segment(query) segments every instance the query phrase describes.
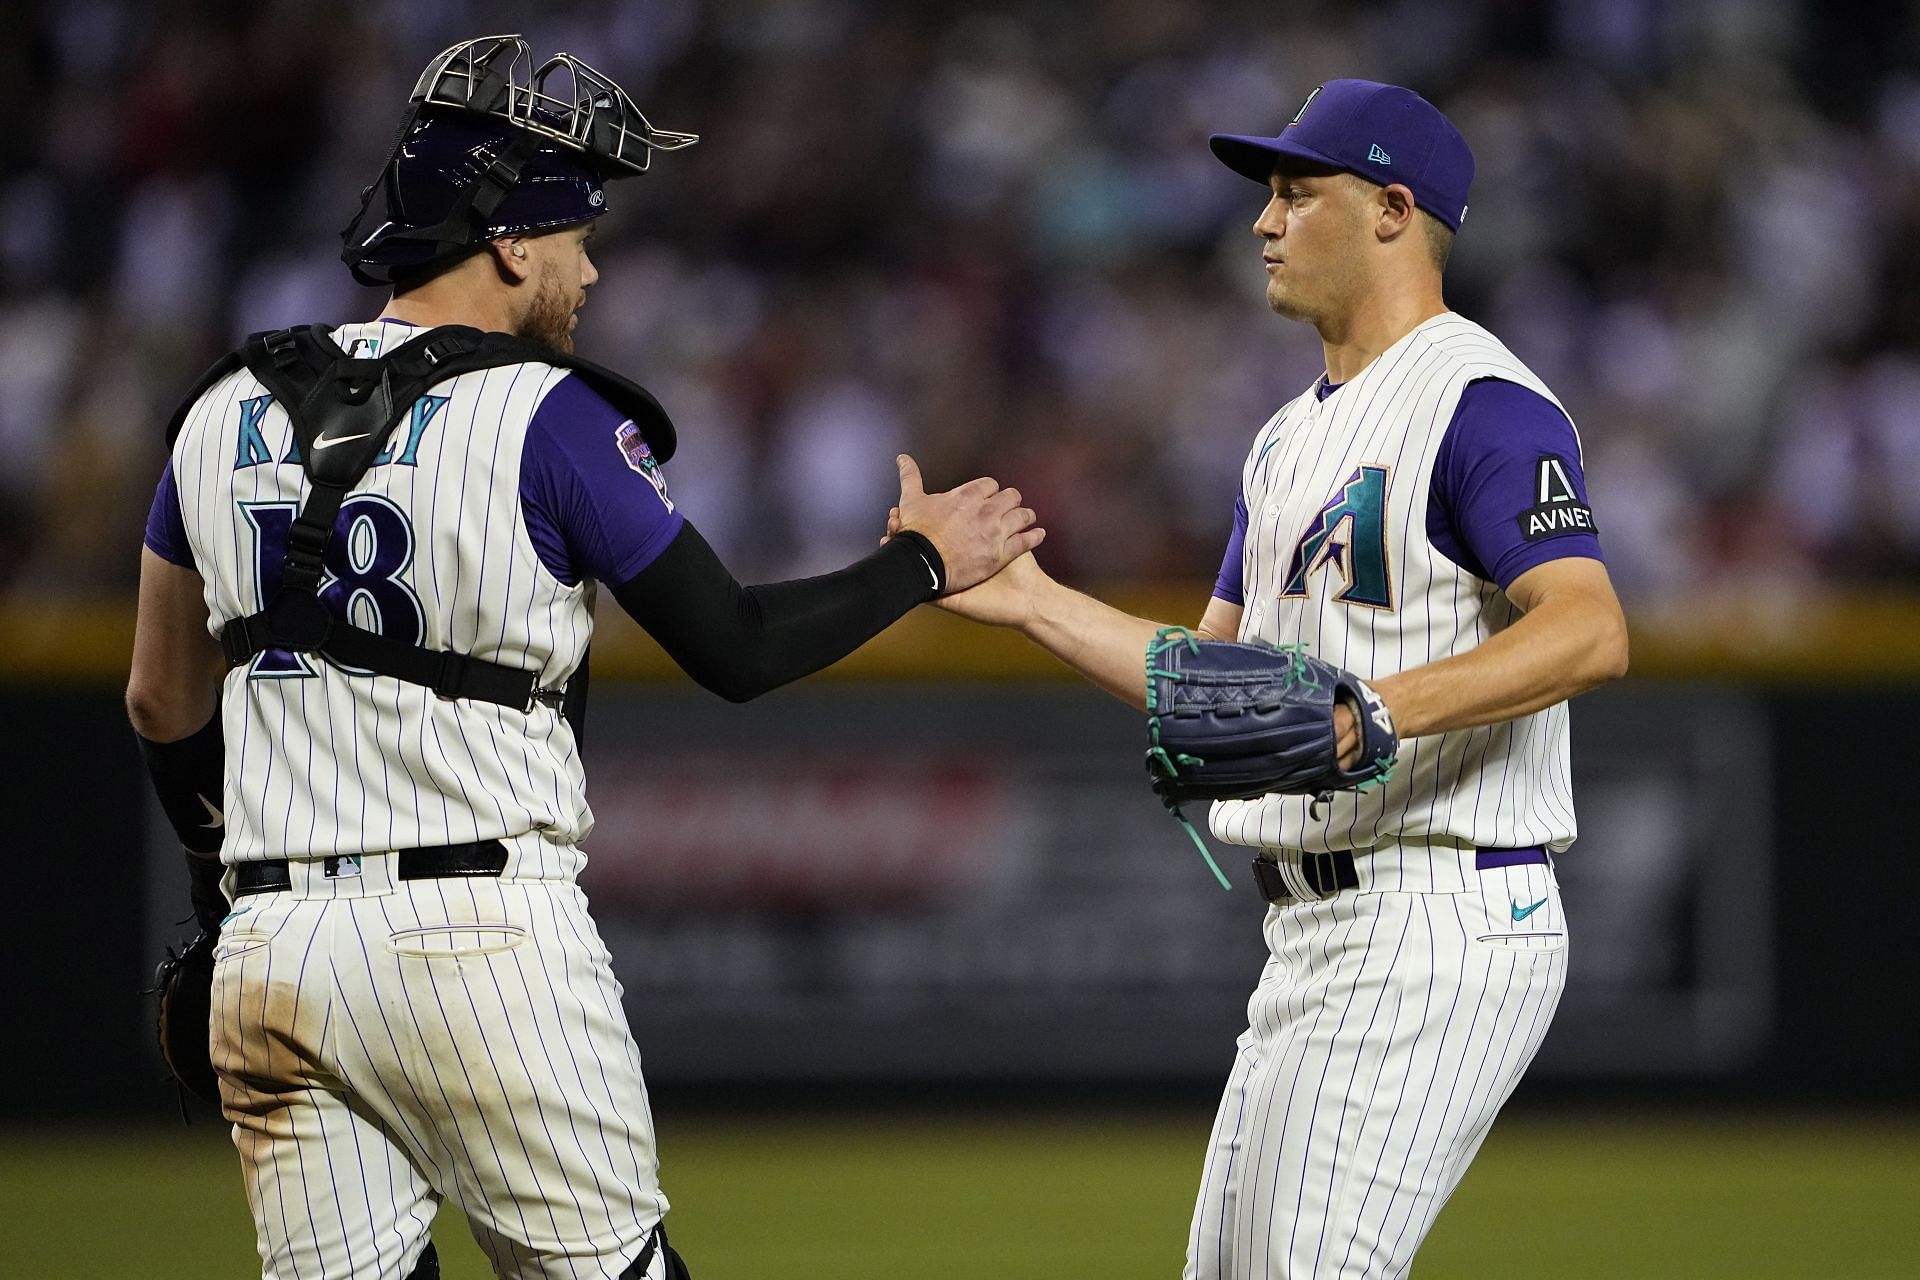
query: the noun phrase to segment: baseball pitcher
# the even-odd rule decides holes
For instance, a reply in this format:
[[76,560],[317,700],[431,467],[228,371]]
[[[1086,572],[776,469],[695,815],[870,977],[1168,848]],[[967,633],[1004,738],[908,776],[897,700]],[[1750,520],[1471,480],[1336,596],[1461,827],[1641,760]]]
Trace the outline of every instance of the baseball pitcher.
[[1467,143],[1440,111],[1406,88],[1340,79],[1320,86],[1276,137],[1215,135],[1214,155],[1269,191],[1257,223],[1272,310],[1315,327],[1324,342],[1325,374],[1261,428],[1246,458],[1225,561],[1199,626],[1187,631],[1128,616],[1052,582],[1030,556],[943,606],[982,622],[1013,626],[1149,716],[1148,762],[1157,792],[1173,807],[1210,801],[1213,836],[1250,852],[1271,956],[1254,992],[1209,1145],[1187,1251],[1189,1280],[1401,1276],[1544,1037],[1564,985],[1568,938],[1552,862],[1576,837],[1569,771],[1567,699],[1625,673],[1627,630],[1601,557],[1574,427],[1551,391],[1486,329],[1446,309],[1440,284],[1448,250],[1466,215],[1473,162]]

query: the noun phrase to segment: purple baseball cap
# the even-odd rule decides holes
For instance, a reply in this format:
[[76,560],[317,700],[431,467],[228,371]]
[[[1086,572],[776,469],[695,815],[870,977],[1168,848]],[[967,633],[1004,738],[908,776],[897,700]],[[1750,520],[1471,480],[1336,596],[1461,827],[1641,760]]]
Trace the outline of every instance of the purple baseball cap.
[[1422,97],[1405,88],[1366,80],[1336,79],[1317,86],[1277,137],[1218,134],[1210,136],[1211,151],[1226,165],[1248,178],[1266,185],[1280,156],[1293,157],[1349,172],[1380,185],[1403,184],[1412,192],[1416,205],[1457,232],[1466,213],[1475,160],[1465,140],[1448,118]]

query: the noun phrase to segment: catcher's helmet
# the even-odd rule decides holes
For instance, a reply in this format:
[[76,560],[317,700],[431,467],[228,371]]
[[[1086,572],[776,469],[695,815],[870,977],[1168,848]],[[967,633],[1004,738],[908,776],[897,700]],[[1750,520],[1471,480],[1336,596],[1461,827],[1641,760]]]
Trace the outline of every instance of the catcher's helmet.
[[[363,191],[360,210],[343,233],[343,259],[361,284],[387,284],[399,277],[423,277],[473,251],[489,239],[586,221],[605,212],[604,181],[645,173],[653,150],[675,150],[697,141],[696,135],[654,129],[618,85],[564,52],[534,68],[531,50],[518,35],[463,41],[434,58],[416,84],[396,142],[377,180]],[[570,81],[571,95],[561,97],[552,83]]]

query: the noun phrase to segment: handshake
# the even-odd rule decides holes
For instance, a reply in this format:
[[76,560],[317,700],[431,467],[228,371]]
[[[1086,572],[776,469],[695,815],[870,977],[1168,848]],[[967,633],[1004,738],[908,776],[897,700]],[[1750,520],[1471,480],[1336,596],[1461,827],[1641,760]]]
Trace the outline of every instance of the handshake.
[[952,612],[989,625],[1018,626],[1023,622],[1031,591],[1047,580],[1030,554],[1046,537],[1034,510],[1023,505],[1017,488],[1002,488],[993,478],[979,478],[945,492],[927,494],[916,462],[904,453],[896,458],[900,479],[900,499],[890,512],[883,544],[902,531],[916,532],[933,544],[945,567],[945,587],[938,604]]
[[[1030,554],[1045,537],[1034,512],[1021,504],[1020,492],[983,477],[941,494],[925,494],[917,464],[901,455],[901,501],[890,511],[886,539],[909,530],[931,541],[947,566],[947,582],[939,606],[978,623],[1015,628],[1117,697],[1147,713],[1147,767],[1156,793],[1179,819],[1183,802],[1281,795],[1314,797],[1314,811],[1337,791],[1367,790],[1390,778],[1400,742],[1384,697],[1357,676],[1316,658],[1300,646],[1275,646],[1255,639],[1239,642],[1240,607],[1215,598],[1197,628],[1170,627],[1129,615],[1054,582]],[[1204,844],[1189,825],[1194,841],[1213,864]]]

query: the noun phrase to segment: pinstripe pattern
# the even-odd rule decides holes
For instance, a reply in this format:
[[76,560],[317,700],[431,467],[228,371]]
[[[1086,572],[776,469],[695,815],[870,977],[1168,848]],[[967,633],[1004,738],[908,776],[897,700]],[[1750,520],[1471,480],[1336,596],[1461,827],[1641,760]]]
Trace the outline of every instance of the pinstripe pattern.
[[[460,1205],[499,1277],[618,1277],[664,1214],[648,1099],[609,958],[574,880],[591,817],[572,729],[554,712],[450,701],[396,680],[349,674],[313,658],[299,672],[229,674],[222,698],[228,749],[225,861],[290,858],[291,890],[240,898],[216,953],[212,1049],[269,1280],[398,1280],[415,1266],[442,1198]],[[540,671],[542,686],[559,686],[578,665],[592,632],[592,587],[555,581],[533,550],[518,502],[521,449],[532,414],[564,374],[539,363],[467,373],[434,388],[449,398],[420,435],[415,461],[374,466],[352,497],[389,504],[412,532],[412,558],[391,567],[423,608],[424,644]],[[269,519],[283,519],[306,494],[301,468],[286,463],[291,427],[278,405],[249,419],[240,406],[265,392],[244,370],[213,386],[191,412],[173,452],[184,520],[214,628],[261,605],[259,541]],[[510,851],[504,876],[398,882],[391,850],[498,838]],[[336,329],[335,341],[402,340],[407,327],[380,323]],[[327,875],[323,855],[363,854]]]
[[609,959],[576,885],[561,879],[390,880],[391,856],[375,855],[357,878],[328,883],[314,864],[297,865],[294,891],[244,897],[246,913],[225,929],[216,958],[212,1048],[254,1212],[266,1277],[403,1277],[412,1268],[442,1196],[462,1207],[497,1274],[508,1277],[616,1277],[668,1208],[659,1187],[649,1104]]
[[[223,858],[228,862],[405,848],[538,833],[557,848],[550,870],[559,872],[592,826],[580,763],[569,726],[544,704],[527,713],[483,703],[440,699],[424,688],[385,678],[351,676],[315,658],[312,676],[250,677],[242,669],[229,674],[222,701],[230,756]],[[541,563],[524,527],[517,494],[521,451],[529,419],[564,372],[546,365],[528,364],[466,373],[434,389],[451,400],[428,424],[414,465],[375,465],[353,493],[383,497],[403,512],[415,532],[413,561],[398,575],[424,605],[427,645],[539,671],[542,686],[558,686],[576,669],[592,630],[590,585],[562,585]],[[206,580],[213,629],[261,606],[255,532],[242,504],[299,503],[308,490],[299,465],[274,462],[236,469],[245,401],[266,393],[243,369],[211,387],[189,414],[172,454],[192,556]],[[292,426],[277,403],[257,423],[274,460],[287,456]],[[343,346],[358,338],[404,339],[404,326],[365,323],[334,330]],[[539,841],[526,841],[522,853],[539,857]]]
[[[1271,957],[1249,1004],[1249,1016],[1211,1137],[1189,1243],[1187,1279],[1400,1277],[1538,1048],[1565,984],[1566,943],[1551,870],[1534,865],[1487,876],[1502,889],[1459,893],[1357,892],[1271,908],[1265,925]],[[1528,936],[1515,936],[1504,891],[1549,899],[1537,912],[1560,928],[1553,936],[1529,919]]]
[[[1300,857],[1336,849],[1356,850],[1357,889],[1273,906],[1265,921],[1270,957],[1254,994],[1213,1130],[1189,1240],[1186,1280],[1303,1280],[1401,1277],[1542,1040],[1565,983],[1566,927],[1551,867],[1527,864],[1480,873],[1476,847],[1568,846],[1574,838],[1565,704],[1505,724],[1405,741],[1392,782],[1366,793],[1340,792],[1316,817],[1306,796],[1215,803],[1210,824],[1221,840],[1272,850],[1284,880],[1306,895]],[[1466,386],[1492,376],[1552,394],[1485,329],[1449,313],[1422,324],[1324,401],[1310,391],[1281,410],[1257,436],[1242,477],[1247,510],[1241,638],[1307,646],[1316,655],[1368,678],[1388,675],[1472,649],[1518,616],[1502,591],[1445,558],[1426,539],[1426,516],[1433,463]],[[1339,568],[1308,574],[1305,595],[1282,595],[1295,547],[1326,505],[1363,466],[1384,470],[1389,607],[1340,601]]]
[[[1425,522],[1433,463],[1462,392],[1474,380],[1499,376],[1553,399],[1551,392],[1485,329],[1449,312],[1415,329],[1323,402],[1310,390],[1280,411],[1257,437],[1242,478],[1249,514],[1244,553],[1245,606],[1240,638],[1307,645],[1316,655],[1365,677],[1380,677],[1463,652],[1511,624],[1517,615],[1498,587],[1467,572],[1436,551],[1426,539]],[[1576,833],[1569,782],[1567,716],[1564,704],[1505,724],[1407,741],[1392,781],[1369,792],[1340,792],[1316,819],[1305,797],[1276,796],[1214,804],[1211,828],[1225,842],[1313,851],[1371,848],[1385,841],[1442,838],[1480,847],[1569,846]],[[1388,468],[1386,533],[1395,607],[1385,610],[1336,602],[1337,572],[1311,574],[1305,598],[1279,595],[1294,546],[1322,507],[1362,464]]]

